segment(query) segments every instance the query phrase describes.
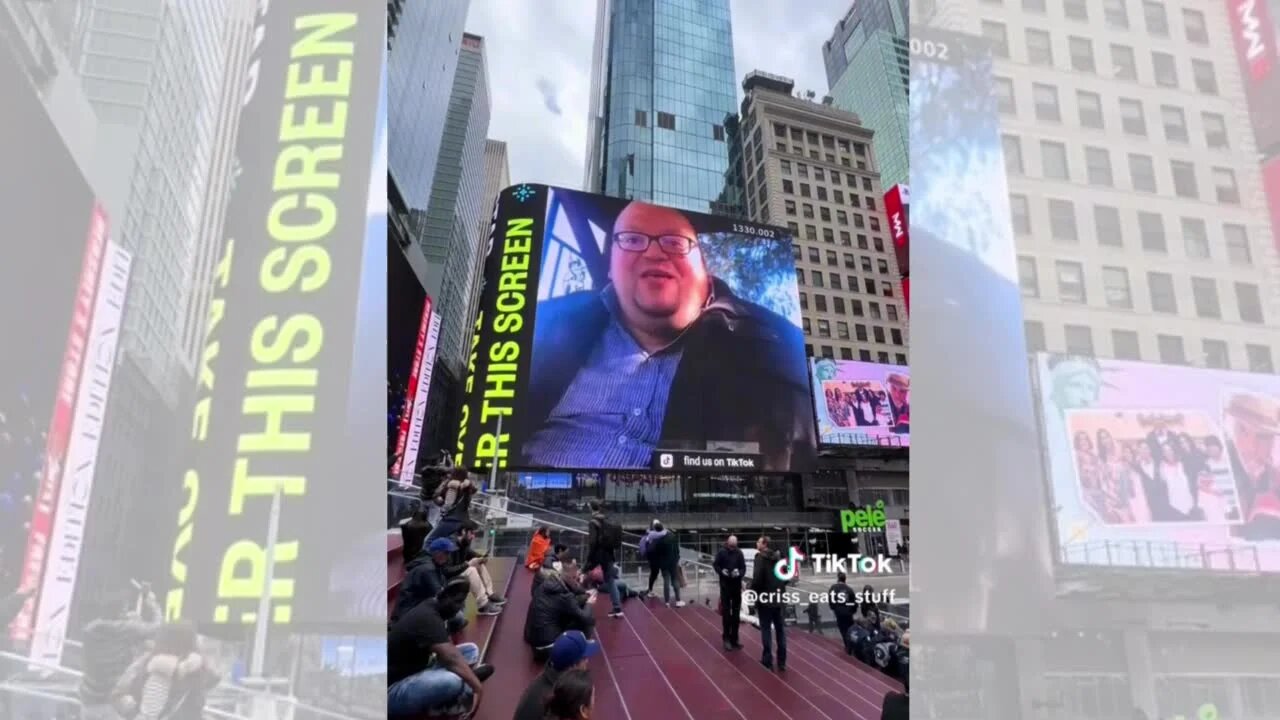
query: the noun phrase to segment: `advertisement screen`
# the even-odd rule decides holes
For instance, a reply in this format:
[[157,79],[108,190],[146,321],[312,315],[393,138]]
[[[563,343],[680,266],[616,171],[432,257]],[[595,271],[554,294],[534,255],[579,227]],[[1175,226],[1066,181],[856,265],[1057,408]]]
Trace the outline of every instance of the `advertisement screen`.
[[1258,149],[1263,155],[1269,155],[1280,149],[1280,113],[1276,113],[1276,102],[1280,95],[1280,51],[1277,47],[1277,38],[1280,34],[1280,16],[1273,0],[1226,0],[1234,44],[1249,107],[1249,115],[1253,125]]
[[812,359],[814,403],[817,420],[819,443],[826,445],[873,445],[891,447],[910,447],[910,372],[903,366],[825,359]]
[[[900,276],[903,282],[904,299],[908,291],[909,264],[909,209],[910,201],[909,186],[902,184],[898,184],[888,190],[884,196],[885,208],[894,245],[895,255]],[[909,300],[904,302],[909,312]]]
[[1070,564],[1280,572],[1280,406],[1280,376],[1041,354],[1036,356],[1051,483],[1058,512],[1060,561]]
[[539,489],[570,489],[573,484],[573,473],[521,473],[518,478],[520,486],[530,490]]
[[501,193],[486,260],[485,279],[470,357],[455,463],[477,469],[497,464],[515,469],[661,469],[666,470],[792,472],[811,468],[815,457],[814,430],[791,240],[785,229],[540,185],[520,185]]
[[[418,361],[424,349],[429,327],[429,319],[426,315],[429,300],[426,292],[404,253],[397,245],[395,239],[387,236],[387,293],[386,297],[387,317],[387,422],[388,456],[400,457],[403,452],[403,443],[407,441],[407,415],[413,396],[410,392],[411,385],[416,385]],[[400,464],[397,460],[392,468],[391,476],[397,476]]]
[[1280,155],[1264,163],[1262,167],[1263,187],[1267,206],[1269,210],[1270,216],[1273,247],[1280,251]]

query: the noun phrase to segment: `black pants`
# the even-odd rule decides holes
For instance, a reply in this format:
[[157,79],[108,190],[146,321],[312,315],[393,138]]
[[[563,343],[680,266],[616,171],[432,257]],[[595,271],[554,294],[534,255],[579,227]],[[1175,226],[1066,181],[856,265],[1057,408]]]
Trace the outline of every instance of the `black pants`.
[[847,654],[851,654],[851,644],[849,638],[849,632],[853,625],[853,620],[851,615],[847,614],[838,614],[836,617],[837,624],[843,645]]
[[787,652],[783,612],[781,607],[777,606],[770,607],[757,605],[757,610],[762,638],[763,652],[761,660],[765,665],[773,666],[772,652],[775,635],[777,644],[777,667],[785,667]]
[[720,601],[722,609],[722,639],[735,644],[739,643],[739,631],[742,591],[741,582],[726,581],[722,580],[719,587],[720,591]]
[[661,572],[661,568],[656,562],[650,561],[649,565],[650,569],[650,573],[648,583],[648,593],[652,594],[656,582]]

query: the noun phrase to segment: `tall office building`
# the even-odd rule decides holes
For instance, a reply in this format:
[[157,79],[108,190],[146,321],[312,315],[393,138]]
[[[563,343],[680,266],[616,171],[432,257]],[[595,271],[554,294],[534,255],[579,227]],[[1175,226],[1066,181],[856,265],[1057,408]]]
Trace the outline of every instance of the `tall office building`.
[[882,207],[883,192],[873,146],[873,134],[856,115],[827,105],[793,97],[794,81],[756,70],[745,77],[741,122],[743,178],[747,213],[753,221],[787,226],[791,230],[800,289],[800,303],[809,356],[907,365],[906,319],[893,245]]
[[428,263],[427,291],[433,298],[442,317],[437,364],[459,379],[464,375],[465,343],[469,340],[472,320],[467,315],[474,285],[479,281],[475,271],[475,259],[480,243],[479,221],[491,209],[483,200],[485,181],[485,144],[490,118],[490,96],[483,41],[479,36],[464,34],[446,116],[427,212],[421,218],[420,244]]
[[[500,192],[511,184],[507,142],[487,139],[484,150],[484,186],[481,198],[481,214],[477,224],[479,245],[475,254],[474,277],[479,279],[483,274],[483,267],[486,257],[482,251],[489,234],[493,210],[496,199]],[[476,280],[473,285],[466,318],[476,318],[482,283]],[[464,347],[470,347],[470,329]]]
[[823,55],[830,94],[836,107],[856,113],[865,125],[875,132],[874,148],[880,167],[881,180],[885,187],[909,183],[908,92],[909,80],[908,13],[907,0],[860,0],[853,4],[837,25],[831,38],[823,44]]
[[96,183],[112,218],[113,235],[135,255],[133,278],[123,334],[124,351],[134,356],[170,406],[174,406],[193,373],[195,357],[184,353],[183,330],[201,223],[226,53],[223,31],[229,5],[227,0],[199,0],[177,3],[160,0],[82,0],[83,25],[77,62],[83,88],[98,117]]
[[735,80],[729,0],[599,0],[592,71],[585,190],[618,197],[633,198],[694,211],[716,213],[729,161],[725,128],[726,118],[735,115]]

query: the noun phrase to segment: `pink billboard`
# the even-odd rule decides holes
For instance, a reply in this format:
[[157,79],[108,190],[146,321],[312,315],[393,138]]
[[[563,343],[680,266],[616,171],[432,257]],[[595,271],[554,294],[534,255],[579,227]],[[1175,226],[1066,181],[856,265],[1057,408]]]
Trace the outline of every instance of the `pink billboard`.
[[820,444],[829,445],[863,445],[893,447],[910,447],[910,372],[905,366],[816,358],[812,360],[814,402]]
[[1277,47],[1277,26],[1280,16],[1269,0],[1226,0],[1233,41],[1249,106],[1249,113],[1254,129],[1258,150],[1267,156],[1280,148],[1280,113],[1276,113],[1276,104],[1280,94],[1280,51]]

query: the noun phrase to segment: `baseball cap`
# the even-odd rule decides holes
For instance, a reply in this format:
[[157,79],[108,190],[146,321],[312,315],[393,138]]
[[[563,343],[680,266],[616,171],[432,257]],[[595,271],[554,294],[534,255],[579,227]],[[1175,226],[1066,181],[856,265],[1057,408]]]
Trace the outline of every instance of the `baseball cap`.
[[437,538],[431,542],[428,548],[428,553],[447,552],[455,552],[458,548],[457,544],[452,539],[445,537]]
[[598,652],[599,646],[596,642],[588,640],[582,632],[574,630],[562,633],[552,646],[549,656],[549,663],[557,670],[565,670],[590,657]]

